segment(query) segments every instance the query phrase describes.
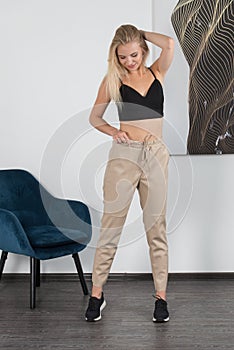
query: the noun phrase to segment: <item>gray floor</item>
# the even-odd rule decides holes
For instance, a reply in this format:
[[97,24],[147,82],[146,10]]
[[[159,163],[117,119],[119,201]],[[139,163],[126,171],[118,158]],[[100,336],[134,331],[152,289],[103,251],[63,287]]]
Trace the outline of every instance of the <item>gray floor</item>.
[[1,311],[0,334],[0,349],[51,349],[55,350],[78,349],[124,349],[161,349],[165,350],[200,349],[234,349],[234,278],[196,278],[189,276],[185,278],[171,276],[168,287],[168,297],[170,316],[170,321],[165,324],[153,324],[152,317],[154,303],[152,282],[148,276],[136,277],[122,276],[110,278],[105,289],[105,295],[108,306],[104,309],[102,321],[95,323],[88,323],[83,319],[89,297],[83,297],[80,285],[75,276],[55,276],[49,275],[43,276],[40,288],[37,291],[37,307],[34,311],[29,309],[29,283],[28,276],[3,276],[0,285],[0,305]]

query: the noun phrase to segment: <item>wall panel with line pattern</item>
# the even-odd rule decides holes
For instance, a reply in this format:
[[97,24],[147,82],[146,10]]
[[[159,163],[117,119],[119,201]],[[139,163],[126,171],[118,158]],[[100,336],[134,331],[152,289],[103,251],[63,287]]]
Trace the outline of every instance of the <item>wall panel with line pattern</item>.
[[189,131],[187,141],[187,149],[190,154],[211,154],[234,153],[234,119],[233,96],[233,58],[234,36],[234,4],[232,0],[180,0],[174,8],[171,18],[174,29],[190,69],[189,84]]

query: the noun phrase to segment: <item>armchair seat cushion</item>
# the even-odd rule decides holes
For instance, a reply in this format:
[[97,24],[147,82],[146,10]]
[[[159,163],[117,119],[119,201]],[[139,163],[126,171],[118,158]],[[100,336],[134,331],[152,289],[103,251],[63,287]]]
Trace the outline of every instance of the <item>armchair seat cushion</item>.
[[76,230],[67,228],[57,227],[50,225],[41,225],[39,226],[29,226],[25,228],[25,231],[31,244],[33,248],[38,248],[57,247],[67,245],[74,243],[79,243],[84,245],[88,244],[90,237],[83,232],[82,232],[77,229]]

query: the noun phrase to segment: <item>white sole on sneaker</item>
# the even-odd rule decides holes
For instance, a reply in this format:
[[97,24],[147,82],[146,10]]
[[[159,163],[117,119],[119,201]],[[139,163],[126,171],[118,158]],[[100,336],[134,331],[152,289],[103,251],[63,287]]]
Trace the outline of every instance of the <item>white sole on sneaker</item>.
[[164,322],[168,322],[169,321],[169,317],[161,321],[162,320],[159,321],[153,317],[153,322],[163,323]]
[[[104,300],[100,308],[100,316],[99,316],[91,321],[94,321],[95,322],[100,320],[101,318],[101,313],[103,309],[104,309],[106,305],[106,301]],[[86,320],[87,321],[89,321],[87,317]]]

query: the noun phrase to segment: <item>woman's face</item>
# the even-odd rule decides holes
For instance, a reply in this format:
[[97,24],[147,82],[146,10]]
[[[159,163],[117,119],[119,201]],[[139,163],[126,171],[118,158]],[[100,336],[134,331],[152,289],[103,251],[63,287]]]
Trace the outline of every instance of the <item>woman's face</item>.
[[124,67],[129,71],[135,71],[139,69],[142,64],[143,56],[143,51],[138,42],[133,41],[123,45],[119,45],[117,49],[117,54],[120,64]]

